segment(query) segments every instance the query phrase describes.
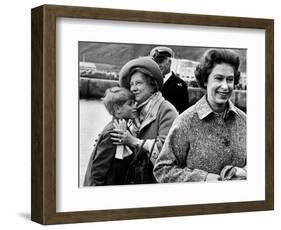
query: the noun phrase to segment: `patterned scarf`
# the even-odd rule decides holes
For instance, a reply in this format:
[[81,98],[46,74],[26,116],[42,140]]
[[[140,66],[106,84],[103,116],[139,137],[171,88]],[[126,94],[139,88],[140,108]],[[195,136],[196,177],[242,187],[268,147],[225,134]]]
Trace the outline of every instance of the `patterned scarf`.
[[140,123],[142,123],[147,117],[149,113],[153,107],[156,101],[157,103],[158,99],[162,97],[162,96],[161,92],[156,92],[151,96],[144,102],[137,106],[137,111],[138,109]]

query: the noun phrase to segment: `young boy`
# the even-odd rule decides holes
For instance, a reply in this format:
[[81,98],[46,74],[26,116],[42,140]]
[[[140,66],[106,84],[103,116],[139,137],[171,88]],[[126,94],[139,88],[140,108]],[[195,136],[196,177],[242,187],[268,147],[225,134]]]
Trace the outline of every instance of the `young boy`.
[[133,151],[129,147],[122,145],[114,145],[110,138],[110,134],[117,125],[119,129],[127,129],[127,124],[129,119],[135,120],[136,116],[136,107],[134,103],[134,96],[129,90],[119,87],[114,87],[106,90],[105,96],[103,99],[104,104],[108,112],[112,115],[112,119],[105,127],[98,139],[90,158],[84,181],[84,186],[114,185],[119,185],[124,184],[126,173],[133,156]]

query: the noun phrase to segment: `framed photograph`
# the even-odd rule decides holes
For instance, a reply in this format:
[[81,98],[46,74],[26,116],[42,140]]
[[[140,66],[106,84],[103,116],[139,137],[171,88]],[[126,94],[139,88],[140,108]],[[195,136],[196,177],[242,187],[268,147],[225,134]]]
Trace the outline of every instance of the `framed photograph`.
[[[44,5],[32,9],[32,179],[31,220],[43,224],[54,224],[195,215],[251,211],[274,210],[274,21],[270,19],[249,18],[171,13],[50,5]],[[173,77],[177,80],[175,89],[167,88],[167,93],[171,93],[172,99],[166,94],[165,89]],[[216,60],[211,63],[206,64],[207,60]],[[210,108],[210,115],[205,113]]]

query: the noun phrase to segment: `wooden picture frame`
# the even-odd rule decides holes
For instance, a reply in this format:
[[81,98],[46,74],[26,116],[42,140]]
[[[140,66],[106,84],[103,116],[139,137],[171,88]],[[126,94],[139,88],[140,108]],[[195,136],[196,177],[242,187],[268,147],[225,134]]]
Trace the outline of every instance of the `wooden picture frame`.
[[[32,114],[32,186],[31,220],[43,224],[54,224],[132,219],[164,217],[222,213],[267,210],[272,210],[274,206],[274,71],[274,21],[270,19],[247,18],[203,15],[123,10],[83,7],[48,5],[45,5],[32,9]],[[177,24],[200,26],[245,28],[265,30],[265,117],[265,200],[257,201],[186,205],[121,209],[112,209],[89,211],[56,212],[56,205],[56,83],[56,20],[59,17],[89,19],[121,21]]]

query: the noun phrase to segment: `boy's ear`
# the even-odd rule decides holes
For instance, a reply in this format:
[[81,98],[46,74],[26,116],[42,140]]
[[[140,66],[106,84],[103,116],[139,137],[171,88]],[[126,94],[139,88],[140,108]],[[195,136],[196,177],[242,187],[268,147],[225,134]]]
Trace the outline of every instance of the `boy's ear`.
[[119,115],[121,111],[121,107],[119,105],[115,104],[113,105],[114,115]]

